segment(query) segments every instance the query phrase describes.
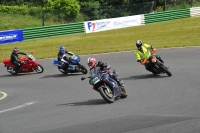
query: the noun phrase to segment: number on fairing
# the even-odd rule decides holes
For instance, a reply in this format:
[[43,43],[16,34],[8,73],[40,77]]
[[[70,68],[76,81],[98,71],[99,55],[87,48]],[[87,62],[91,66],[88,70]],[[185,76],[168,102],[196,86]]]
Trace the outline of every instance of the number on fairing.
[[75,56],[74,54],[71,58],[74,60],[78,59],[77,58],[76,54]]
[[29,55],[29,58],[31,59],[35,58],[31,55]]
[[93,80],[92,78],[92,83],[95,84],[99,82],[101,80],[97,77],[96,76]]

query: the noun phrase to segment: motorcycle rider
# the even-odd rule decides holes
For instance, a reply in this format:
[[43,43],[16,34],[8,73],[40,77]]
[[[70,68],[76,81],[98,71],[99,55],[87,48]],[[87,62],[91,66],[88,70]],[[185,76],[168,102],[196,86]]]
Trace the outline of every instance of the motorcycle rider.
[[109,74],[111,78],[113,78],[122,88],[124,85],[124,84],[121,79],[120,79],[118,75],[114,74],[117,73],[114,69],[113,73],[110,73],[111,66],[104,62],[100,61],[97,62],[95,58],[91,57],[90,57],[87,59],[88,65],[90,68],[90,72],[95,66],[100,68],[100,71],[104,72]]
[[23,61],[20,61],[19,57],[18,59],[18,54],[26,55],[27,54],[23,52],[19,52],[19,50],[16,46],[13,50],[13,53],[12,51],[10,59],[12,64],[15,65],[15,69],[13,69],[17,72],[21,71],[19,69],[21,65],[22,63],[23,65]]
[[[64,63],[66,70],[67,71],[68,71],[69,61],[68,57],[64,54],[74,55],[73,54],[72,52],[68,52],[65,48],[64,46],[60,46],[59,48],[58,57],[58,61],[62,63],[63,64]],[[61,59],[63,59],[67,62],[62,62]]]
[[[148,59],[152,54],[150,53],[155,50],[156,50],[152,45],[144,44],[143,44],[141,40],[137,40],[136,42],[136,46],[137,48],[135,52],[135,54],[137,62],[142,63],[142,62],[144,59]],[[157,73],[152,69],[151,68],[151,67],[149,63],[146,63],[145,66],[146,70],[150,71],[151,72],[155,75]],[[163,64],[164,62],[159,55],[155,55],[157,59],[161,61]]]

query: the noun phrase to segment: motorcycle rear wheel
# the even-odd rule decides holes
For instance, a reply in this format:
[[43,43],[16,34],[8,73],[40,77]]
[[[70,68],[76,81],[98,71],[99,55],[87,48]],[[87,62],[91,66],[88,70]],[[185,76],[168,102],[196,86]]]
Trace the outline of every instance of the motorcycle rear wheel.
[[105,88],[101,88],[103,87],[99,88],[99,92],[100,94],[106,102],[111,103],[113,103],[115,100],[113,93],[112,96],[109,95],[107,90],[108,88],[112,93],[112,90],[108,87],[107,89]]
[[88,72],[86,67],[82,65],[78,66],[81,68],[79,68],[80,70],[83,74],[87,74]]
[[38,73],[42,73],[44,70],[44,68],[39,64],[35,69],[36,72]]
[[18,73],[11,67],[7,66],[7,70],[10,74],[15,75]]
[[58,69],[61,73],[66,74],[68,74],[68,71],[63,70],[61,66],[60,68],[58,65]]

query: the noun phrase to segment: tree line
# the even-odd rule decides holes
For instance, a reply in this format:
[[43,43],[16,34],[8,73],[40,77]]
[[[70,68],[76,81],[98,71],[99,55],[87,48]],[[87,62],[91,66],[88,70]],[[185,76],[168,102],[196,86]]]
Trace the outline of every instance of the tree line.
[[[151,0],[153,1],[145,0],[0,0],[0,13],[20,14],[24,15],[28,15],[41,19],[41,18],[45,20],[52,20],[55,22],[67,23],[68,22],[77,22],[84,21],[101,19],[118,17],[149,13],[156,10],[156,8],[160,9],[161,11],[165,2],[169,3],[182,2],[180,3],[186,2],[188,3],[195,0]],[[43,13],[40,12],[43,11]]]
[[[105,6],[109,6],[124,5],[135,4],[149,2],[155,1],[157,6],[161,6],[164,5],[165,0],[151,0],[153,1],[145,0],[1,0],[0,3],[2,5],[20,5],[37,6],[43,6],[43,4],[51,2],[59,2],[64,3],[68,2],[72,3],[78,3],[81,7],[86,8],[83,6],[93,7],[94,5]],[[178,1],[183,2],[185,1],[190,2],[193,0],[167,0],[168,3],[173,3],[171,2]]]

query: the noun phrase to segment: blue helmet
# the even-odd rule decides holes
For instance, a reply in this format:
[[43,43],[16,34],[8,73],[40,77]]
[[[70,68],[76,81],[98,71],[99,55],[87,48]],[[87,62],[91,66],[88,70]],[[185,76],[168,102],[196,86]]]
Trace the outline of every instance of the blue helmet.
[[65,47],[64,46],[60,46],[60,50],[59,48],[60,51],[65,50]]

